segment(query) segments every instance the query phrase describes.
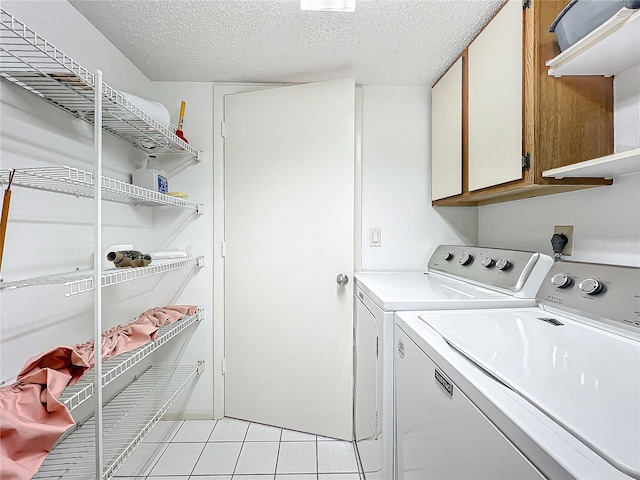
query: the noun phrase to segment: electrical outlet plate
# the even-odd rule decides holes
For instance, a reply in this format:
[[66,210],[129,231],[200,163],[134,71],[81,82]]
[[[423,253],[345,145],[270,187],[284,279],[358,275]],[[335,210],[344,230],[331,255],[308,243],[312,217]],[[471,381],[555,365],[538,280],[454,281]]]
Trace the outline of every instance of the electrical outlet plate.
[[565,225],[563,226],[554,226],[554,234],[563,234],[567,236],[568,240],[567,244],[565,246],[562,251],[562,255],[571,256],[573,247],[573,225]]

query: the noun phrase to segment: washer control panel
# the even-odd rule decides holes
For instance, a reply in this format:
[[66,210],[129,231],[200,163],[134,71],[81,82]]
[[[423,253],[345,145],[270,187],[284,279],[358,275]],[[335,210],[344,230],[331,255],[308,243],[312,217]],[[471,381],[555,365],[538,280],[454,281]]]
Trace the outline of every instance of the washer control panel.
[[497,287],[516,292],[522,289],[530,274],[540,257],[539,253],[483,247],[476,247],[448,245],[441,245],[434,252],[429,262],[429,270],[455,276],[463,279],[481,283],[490,287]]
[[560,261],[554,264],[545,278],[536,298],[539,303],[581,315],[629,330],[640,333],[640,268],[622,266]]

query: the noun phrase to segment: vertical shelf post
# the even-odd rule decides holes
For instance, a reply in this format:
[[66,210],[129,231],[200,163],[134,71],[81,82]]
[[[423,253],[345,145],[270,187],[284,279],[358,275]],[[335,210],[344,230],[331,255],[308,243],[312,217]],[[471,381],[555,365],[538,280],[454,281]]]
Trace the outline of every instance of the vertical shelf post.
[[102,413],[103,398],[102,393],[102,360],[101,356],[102,344],[102,297],[101,280],[102,270],[101,263],[102,241],[102,194],[101,190],[102,182],[102,109],[103,91],[102,71],[96,69],[94,75],[95,100],[94,125],[94,205],[95,209],[94,240],[94,328],[94,340],[95,380],[94,389],[96,402],[95,409],[95,455],[96,479],[103,479],[103,452],[102,429],[103,420]]

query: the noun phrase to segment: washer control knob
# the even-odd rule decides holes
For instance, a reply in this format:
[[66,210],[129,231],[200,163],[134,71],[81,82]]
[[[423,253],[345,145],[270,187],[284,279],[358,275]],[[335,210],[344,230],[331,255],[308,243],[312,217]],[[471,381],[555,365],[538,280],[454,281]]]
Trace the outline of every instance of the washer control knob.
[[463,253],[460,258],[459,261],[462,266],[464,266],[468,265],[473,261],[473,257],[471,254],[467,253]]
[[493,258],[489,257],[485,257],[482,261],[482,265],[486,268],[490,268],[494,266],[495,262],[495,261]]
[[579,284],[579,289],[583,292],[589,295],[596,295],[600,293],[603,289],[603,285],[597,279],[588,278],[584,280]]
[[507,270],[511,267],[511,263],[506,259],[502,258],[496,262],[496,268],[499,270],[503,271]]
[[451,261],[453,259],[454,255],[450,252],[446,252],[445,254],[444,252],[443,259],[446,261]]
[[568,275],[561,273],[554,275],[551,280],[552,285],[558,288],[564,288],[568,287],[571,283],[571,279]]

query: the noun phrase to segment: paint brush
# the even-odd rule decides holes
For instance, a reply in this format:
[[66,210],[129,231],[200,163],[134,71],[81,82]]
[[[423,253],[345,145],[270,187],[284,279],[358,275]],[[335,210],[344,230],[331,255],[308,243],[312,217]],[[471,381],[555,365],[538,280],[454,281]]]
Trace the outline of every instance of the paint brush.
[[11,186],[15,172],[14,168],[9,175],[8,185],[5,191],[3,201],[2,211],[0,223],[0,270],[1,272],[3,254],[5,241],[6,231],[7,226],[10,203],[11,195]]
[[186,106],[186,102],[182,100],[180,110],[178,126],[176,132],[175,132],[178,137],[187,143],[188,143],[188,141],[184,136],[182,129],[183,126],[184,116]]

